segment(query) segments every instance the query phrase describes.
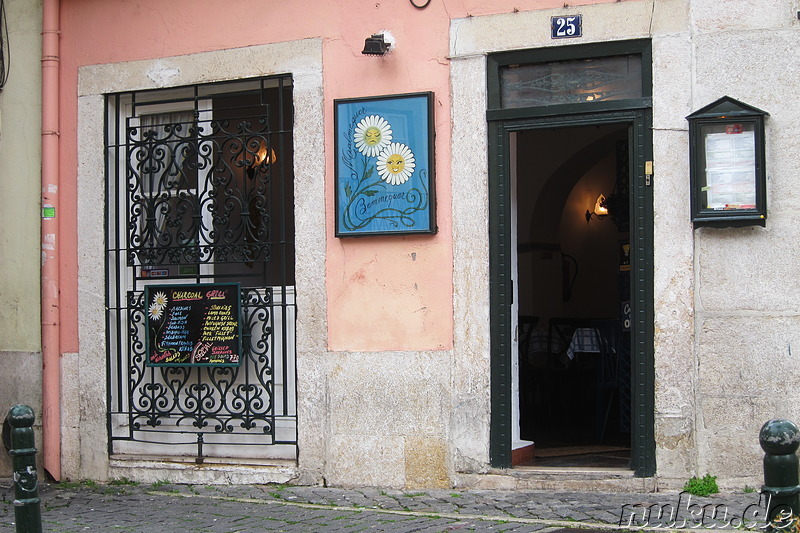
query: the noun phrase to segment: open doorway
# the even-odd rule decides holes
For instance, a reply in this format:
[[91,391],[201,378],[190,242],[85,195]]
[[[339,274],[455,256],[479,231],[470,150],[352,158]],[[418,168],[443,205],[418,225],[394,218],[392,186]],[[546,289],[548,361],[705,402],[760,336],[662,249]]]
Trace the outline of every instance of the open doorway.
[[607,124],[529,129],[510,133],[510,157],[514,257],[511,264],[514,295],[511,318],[518,362],[519,439],[535,443],[534,459],[523,465],[563,467],[630,467],[631,447],[630,185],[630,123]]

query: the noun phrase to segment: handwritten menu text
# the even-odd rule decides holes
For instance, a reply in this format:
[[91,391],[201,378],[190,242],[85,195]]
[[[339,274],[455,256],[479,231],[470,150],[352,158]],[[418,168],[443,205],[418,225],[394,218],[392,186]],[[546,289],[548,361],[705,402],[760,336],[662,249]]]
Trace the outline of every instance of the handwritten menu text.
[[145,303],[147,315],[147,336],[148,364],[155,366],[238,366],[241,357],[240,292],[238,284],[200,284],[196,285],[153,285],[145,287]]

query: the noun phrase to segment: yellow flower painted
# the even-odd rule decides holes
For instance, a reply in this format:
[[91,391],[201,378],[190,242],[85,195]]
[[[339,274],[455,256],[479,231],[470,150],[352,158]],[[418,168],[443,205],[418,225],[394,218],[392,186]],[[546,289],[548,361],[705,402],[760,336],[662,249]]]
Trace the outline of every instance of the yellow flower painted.
[[399,143],[390,143],[380,154],[377,159],[376,168],[381,179],[392,185],[398,185],[406,182],[412,176],[415,166],[415,159],[413,153],[405,144]]
[[166,306],[168,302],[167,299],[166,294],[162,291],[155,294],[153,303],[157,305],[162,307],[162,308]]
[[148,310],[149,317],[154,320],[159,320],[168,302],[165,292],[161,291],[154,295],[153,301],[149,307]]
[[158,320],[161,318],[164,308],[163,306],[160,306],[153,302],[150,306],[148,311],[150,318],[154,320]]
[[379,154],[382,149],[389,144],[392,139],[392,132],[390,124],[382,117],[378,115],[371,115],[361,120],[356,127],[354,135],[354,140],[356,144],[356,148],[363,154],[369,157],[373,157]]

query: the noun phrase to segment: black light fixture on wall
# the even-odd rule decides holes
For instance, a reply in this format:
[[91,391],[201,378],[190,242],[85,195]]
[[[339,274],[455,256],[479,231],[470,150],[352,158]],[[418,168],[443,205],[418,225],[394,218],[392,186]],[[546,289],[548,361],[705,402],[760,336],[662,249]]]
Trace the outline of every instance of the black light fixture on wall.
[[381,34],[374,34],[366,39],[364,49],[362,50],[362,54],[367,55],[385,55],[390,48],[391,44],[385,40],[384,34],[380,33]]

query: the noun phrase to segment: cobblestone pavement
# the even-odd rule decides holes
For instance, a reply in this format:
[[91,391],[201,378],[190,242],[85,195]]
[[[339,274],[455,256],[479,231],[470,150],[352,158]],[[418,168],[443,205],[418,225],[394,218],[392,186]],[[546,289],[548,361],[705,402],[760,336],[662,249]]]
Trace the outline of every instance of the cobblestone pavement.
[[[534,491],[442,490],[407,491],[372,489],[344,489],[274,485],[215,486],[121,483],[104,485],[84,483],[41,484],[43,530],[47,532],[164,532],[349,532],[426,533],[471,531],[520,533],[538,531],[549,533],[564,528],[574,528],[607,531],[618,529],[621,515],[641,527],[645,509],[651,509],[648,526],[719,529],[723,524],[735,529],[738,518],[745,517],[745,527],[758,530],[759,493],[718,494],[708,498],[689,497],[675,492],[650,494]],[[0,533],[14,532],[13,490],[9,480],[0,485]],[[662,518],[656,519],[658,509],[662,509]]]

